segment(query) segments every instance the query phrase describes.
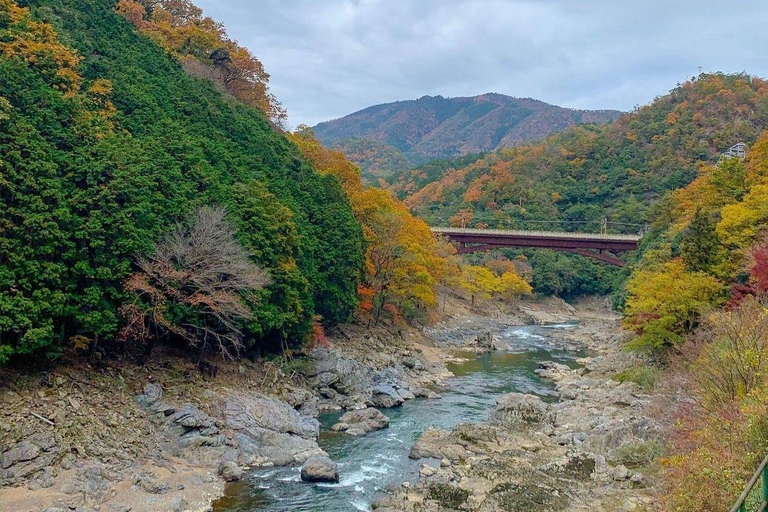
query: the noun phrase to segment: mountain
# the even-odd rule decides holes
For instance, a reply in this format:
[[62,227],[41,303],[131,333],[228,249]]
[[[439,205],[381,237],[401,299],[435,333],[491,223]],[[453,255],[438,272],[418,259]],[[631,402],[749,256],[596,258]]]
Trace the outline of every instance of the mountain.
[[467,158],[432,162],[390,178],[389,187],[415,211],[428,218],[446,220],[461,209],[472,210],[479,222],[495,225],[518,224],[529,220],[597,221],[606,216],[615,222],[641,223],[647,221],[651,204],[666,192],[686,185],[695,179],[699,166],[716,162],[724,151],[738,142],[752,143],[768,125],[768,88],[765,80],[743,74],[704,74],[678,86],[669,93],[605,126],[585,125],[574,126],[539,142],[510,149],[504,148],[467,162]]
[[[386,176],[389,169],[378,160],[391,161],[397,151],[411,164],[437,159],[489,151],[504,147],[511,147],[540,139],[576,124],[585,123],[602,124],[616,119],[622,112],[610,110],[589,111],[563,108],[528,98],[514,98],[500,94],[490,93],[472,97],[447,98],[440,96],[425,96],[417,100],[403,101],[373,106],[336,120],[321,123],[313,128],[317,137],[325,144],[341,150],[374,177]],[[404,170],[396,165],[394,170]]]
[[[540,142],[510,149],[504,148],[478,158],[464,158],[431,162],[388,178],[388,188],[418,215],[433,224],[461,223],[461,217],[472,226],[497,228],[597,230],[605,217],[613,230],[636,232],[645,224],[654,220],[654,208],[667,194],[692,182],[702,167],[716,163],[729,147],[739,142],[751,145],[768,126],[768,81],[744,74],[731,75],[716,73],[701,75],[678,86],[668,93],[605,126],[585,125],[574,126]],[[541,291],[561,293],[578,292],[581,285],[573,279],[555,287],[536,287],[537,282],[556,281],[554,277],[542,278],[546,266],[534,261],[534,287]],[[570,265],[558,264],[564,270]]]

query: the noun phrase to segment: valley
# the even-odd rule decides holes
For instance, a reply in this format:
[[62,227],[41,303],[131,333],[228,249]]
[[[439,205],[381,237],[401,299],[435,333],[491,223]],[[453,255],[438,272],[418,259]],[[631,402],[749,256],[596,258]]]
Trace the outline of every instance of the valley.
[[[507,26],[530,8],[512,1],[506,10],[480,2],[461,17],[455,6],[387,5],[415,24],[379,14],[373,28],[358,16],[382,8],[381,2],[332,2],[305,8],[281,1],[255,6],[182,0],[0,0],[0,512],[242,512],[271,511],[498,512],[523,510],[651,512],[758,510],[766,508],[764,480],[735,502],[768,450],[768,80],[746,72],[702,71],[676,83],[664,75],[665,91],[629,109],[640,83],[661,80],[663,65],[599,83],[572,66],[579,38],[539,27],[522,43]],[[493,37],[502,19],[504,43],[445,64],[445,55]],[[598,108],[567,108],[529,97],[523,86],[574,105]],[[563,38],[566,54],[520,48]],[[455,42],[475,16],[487,16],[481,31]],[[509,70],[509,61],[547,77],[534,82]],[[397,38],[377,59],[365,55],[387,37]],[[208,11],[236,18],[227,28]],[[596,99],[626,108],[601,108]]]

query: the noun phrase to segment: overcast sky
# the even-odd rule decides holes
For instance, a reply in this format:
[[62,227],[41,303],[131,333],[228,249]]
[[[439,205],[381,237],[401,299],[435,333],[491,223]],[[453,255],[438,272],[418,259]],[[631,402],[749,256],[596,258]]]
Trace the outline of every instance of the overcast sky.
[[311,124],[340,117],[371,105],[429,95],[470,96],[488,92],[534,98],[567,107],[596,109],[607,108],[626,110],[648,102],[699,71],[745,72],[768,77],[768,0],[254,0],[194,0],[207,15],[225,23],[231,37],[250,49],[264,64],[271,77],[271,89],[288,110],[290,125]]

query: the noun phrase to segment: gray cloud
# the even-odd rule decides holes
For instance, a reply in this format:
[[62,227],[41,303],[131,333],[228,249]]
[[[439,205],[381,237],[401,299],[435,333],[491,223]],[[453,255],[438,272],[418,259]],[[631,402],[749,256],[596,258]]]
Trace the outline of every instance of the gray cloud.
[[768,62],[763,55],[768,44],[768,1],[744,0],[733,2],[718,0],[263,0],[195,0],[208,15],[225,23],[232,38],[251,49],[271,74],[271,89],[289,110],[290,124],[311,124],[338,117],[374,104],[429,95],[468,96],[489,92],[539,99],[566,107],[600,109],[611,108],[625,110],[646,103],[702,69],[706,71],[746,72],[762,76],[768,75]]

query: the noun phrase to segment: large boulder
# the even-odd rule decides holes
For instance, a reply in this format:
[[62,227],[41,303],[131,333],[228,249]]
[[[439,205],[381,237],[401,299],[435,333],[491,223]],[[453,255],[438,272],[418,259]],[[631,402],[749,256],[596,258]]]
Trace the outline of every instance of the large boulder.
[[343,356],[337,351],[324,348],[318,348],[311,353],[315,361],[306,373],[311,385],[315,388],[331,388],[344,395],[351,395],[363,393],[372,383],[372,369],[353,359]]
[[350,435],[355,436],[363,435],[373,431],[379,430],[388,427],[390,422],[389,418],[378,410],[373,408],[366,408],[366,409],[347,412],[339,418],[339,422],[332,426],[332,430],[345,432]]
[[393,386],[386,384],[377,384],[372,390],[371,398],[370,400],[374,407],[389,408],[401,406],[404,403],[404,399]]
[[501,397],[491,412],[489,422],[492,425],[500,426],[509,430],[516,430],[525,429],[533,425],[552,424],[554,420],[554,414],[550,406],[534,395],[517,393],[510,393]]
[[429,458],[442,459],[446,459],[450,461],[465,460],[472,455],[451,432],[430,427],[423,433],[413,446],[409,454],[409,458],[414,459]]
[[301,480],[308,482],[328,482],[339,483],[338,465],[326,456],[320,455],[314,455],[305,461],[301,468]]
[[316,441],[319,434],[319,422],[314,418],[302,415],[283,401],[260,394],[237,394],[229,397],[224,401],[222,408],[226,427],[234,432],[239,450],[238,462],[242,465],[257,465],[267,463],[278,465],[285,465],[303,462],[313,455],[323,454]]

